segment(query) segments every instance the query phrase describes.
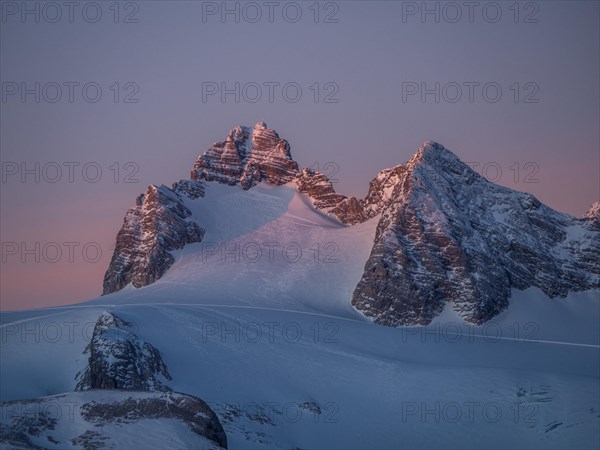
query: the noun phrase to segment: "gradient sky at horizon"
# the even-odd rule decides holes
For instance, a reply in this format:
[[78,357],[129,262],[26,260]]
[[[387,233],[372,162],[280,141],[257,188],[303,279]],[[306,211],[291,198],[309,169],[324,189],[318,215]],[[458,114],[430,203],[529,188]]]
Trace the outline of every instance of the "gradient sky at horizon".
[[[0,105],[0,145],[2,163],[79,163],[70,184],[66,169],[57,183],[8,176],[1,184],[1,242],[25,242],[28,248],[49,243],[80,242],[71,264],[64,245],[62,258],[55,264],[43,259],[38,263],[3,253],[0,309],[9,310],[66,304],[99,296],[114,239],[126,211],[149,184],[167,184],[188,177],[196,157],[238,124],[252,126],[261,119],[291,143],[292,154],[302,167],[336,163],[336,190],[345,194],[363,196],[377,171],[408,160],[426,138],[438,141],[456,153],[463,161],[489,167],[488,176],[510,188],[530,192],[555,209],[579,216],[600,196],[600,1],[550,1],[520,2],[518,24],[515,20],[513,2],[498,2],[503,16],[494,24],[477,8],[470,24],[465,7],[461,21],[449,23],[455,12],[440,2],[440,21],[402,13],[423,2],[358,1],[320,2],[319,22],[314,24],[314,2],[299,2],[303,17],[296,23],[287,22],[278,8],[271,24],[264,6],[262,19],[256,23],[211,15],[203,23],[203,9],[223,2],[142,1],[119,4],[119,23],[114,23],[113,2],[98,2],[103,15],[97,23],[88,23],[77,9],[70,24],[66,8],[57,23],[9,14],[4,3],[0,29],[0,78],[6,90],[9,82],[47,85],[47,97],[55,94],[50,83],[99,83],[103,97],[96,103],[85,102],[80,89],[75,87],[73,104],[68,101],[66,87],[60,102],[33,101],[31,94],[23,104],[17,95],[5,97]],[[212,95],[203,103],[202,83],[299,83],[304,93],[296,104],[285,100],[279,88],[272,103],[267,100],[266,89],[258,102],[221,100]],[[428,96],[423,104],[418,95],[402,98],[402,82],[447,86],[446,98],[455,96],[452,82],[463,86],[463,98],[456,103]],[[503,93],[496,103],[485,101],[479,87],[471,104],[463,83],[498,83]],[[98,262],[87,262],[79,250],[87,243],[98,243],[103,252]],[[82,177],[81,166],[91,162],[104,170],[98,182],[90,183]],[[328,81],[338,86],[337,103],[323,103]],[[137,84],[136,103],[123,103],[127,82]],[[137,183],[124,183],[128,161],[138,166]],[[320,101],[315,103],[311,85],[320,83]],[[536,88],[537,103],[522,102]],[[119,82],[119,102],[114,103],[114,82]],[[338,23],[322,23],[331,11]],[[121,23],[130,12],[138,23]],[[514,101],[515,82],[519,84],[519,102]],[[114,162],[119,166],[118,182],[114,182]],[[538,23],[524,23],[529,14]],[[46,16],[52,18],[55,12],[48,8]]]

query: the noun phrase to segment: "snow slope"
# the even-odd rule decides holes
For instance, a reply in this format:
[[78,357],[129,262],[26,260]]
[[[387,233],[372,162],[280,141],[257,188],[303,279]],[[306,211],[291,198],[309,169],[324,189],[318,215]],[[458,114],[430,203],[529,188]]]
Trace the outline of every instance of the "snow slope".
[[[188,245],[181,250],[173,252],[175,263],[155,284],[136,289],[130,289],[88,302],[88,304],[112,302],[142,303],[155,302],[200,303],[262,306],[325,313],[360,319],[361,315],[350,305],[352,291],[360,279],[374,236],[377,218],[352,227],[346,226],[312,207],[308,198],[291,186],[274,186],[264,182],[249,190],[215,183],[207,183],[205,198],[186,199],[186,205],[192,212],[194,220],[207,231],[202,242]],[[176,289],[177,295],[166,294]]]
[[[425,327],[386,328],[355,320],[309,313],[240,306],[183,305],[169,303],[120,305],[111,309],[136,327],[137,334],[160,350],[173,378],[170,388],[202,398],[221,418],[231,448],[454,448],[595,448],[600,437],[598,345],[581,331],[569,340],[559,340],[553,332],[558,323],[537,321],[527,306],[517,315],[512,308],[495,326],[469,326],[449,320]],[[3,336],[1,400],[33,398],[70,391],[62,383],[73,379],[73,355],[82,352],[88,341],[77,333],[72,344],[64,339],[44,346],[14,334]],[[598,313],[597,299],[581,297],[567,300],[567,309],[574,314],[563,318],[561,333],[586,325],[594,327],[593,317],[586,322],[577,317],[578,301]],[[36,318],[29,315],[28,325],[47,329],[54,316]],[[43,374],[50,365],[58,369],[43,376],[47,383],[23,377],[33,373]],[[69,319],[91,308],[71,307],[62,318]],[[512,300],[536,304],[535,291]],[[529,323],[535,323],[538,331],[532,332]],[[515,322],[522,335],[514,335]],[[14,314],[12,320],[13,327],[20,314]],[[549,316],[560,317],[559,310]]]

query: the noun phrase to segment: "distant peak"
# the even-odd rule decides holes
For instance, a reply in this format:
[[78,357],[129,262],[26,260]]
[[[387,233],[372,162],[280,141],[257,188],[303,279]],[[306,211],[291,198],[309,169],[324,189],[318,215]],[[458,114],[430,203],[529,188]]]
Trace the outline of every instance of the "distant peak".
[[257,129],[257,128],[264,129],[268,128],[267,124],[263,121],[259,121],[255,126],[254,128]]
[[589,209],[584,215],[583,217],[589,219],[595,219],[600,218],[600,201],[596,201],[598,202],[593,203]]

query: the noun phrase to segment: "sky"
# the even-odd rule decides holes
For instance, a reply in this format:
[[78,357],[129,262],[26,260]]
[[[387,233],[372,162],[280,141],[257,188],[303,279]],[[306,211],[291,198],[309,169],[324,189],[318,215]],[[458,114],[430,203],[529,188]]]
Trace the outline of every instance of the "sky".
[[328,2],[196,2],[192,1],[82,2],[70,7],[61,2],[1,2],[0,30],[0,142],[2,173],[0,188],[2,258],[0,309],[9,310],[67,304],[100,295],[103,275],[109,263],[114,241],[126,211],[149,184],[167,184],[188,177],[196,158],[214,142],[224,139],[231,127],[264,121],[291,144],[292,155],[300,165],[320,169],[334,178],[336,190],[347,195],[365,196],[369,182],[381,169],[407,161],[427,138],[440,142],[489,179],[514,189],[531,193],[553,208],[580,217],[600,196],[600,1],[478,2],[469,7],[462,2],[347,1]]

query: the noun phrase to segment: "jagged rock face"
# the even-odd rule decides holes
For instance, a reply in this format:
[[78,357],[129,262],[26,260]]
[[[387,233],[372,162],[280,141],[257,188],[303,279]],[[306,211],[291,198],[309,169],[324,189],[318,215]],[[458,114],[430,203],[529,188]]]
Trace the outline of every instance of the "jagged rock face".
[[134,332],[132,326],[112,313],[104,312],[96,322],[91,341],[84,352],[89,355],[88,365],[84,371],[76,376],[77,383],[76,390],[81,391],[93,389],[106,389],[136,391],[165,391],[170,389],[162,381],[172,380],[159,351],[149,343],[141,341]]
[[292,160],[289,143],[283,139],[273,130],[267,127],[264,122],[260,122],[252,129],[243,126],[237,127],[230,132],[226,141],[216,143],[197,159],[191,174],[191,179],[198,180],[216,181],[224,184],[235,185],[239,184],[247,190],[263,180],[275,185],[281,185],[291,181],[298,175],[298,164]]
[[247,161],[246,168],[247,176],[242,177],[242,184],[244,188],[250,187],[260,181],[265,180],[272,184],[281,185],[291,181],[298,175],[298,164],[292,160],[289,143],[285,140],[280,138],[278,134],[273,130],[268,128],[264,122],[260,122],[255,127],[252,134],[252,149]]
[[174,184],[172,189],[162,186],[150,186],[145,193],[137,198],[136,207],[129,210],[126,215],[123,226],[117,235],[114,253],[104,277],[103,294],[115,292],[131,283],[136,287],[141,287],[152,283],[161,277],[173,263],[174,259],[170,252],[181,248],[187,244],[202,241],[205,231],[194,222],[191,212],[184,204],[183,197],[196,198],[204,196],[204,188],[201,182],[189,180],[183,180]]
[[215,181],[226,184],[235,185],[239,183],[244,171],[247,155],[251,150],[251,130],[247,127],[240,126],[230,131],[226,141],[214,143],[204,154],[199,157],[195,164],[192,173],[192,179],[198,180],[203,179],[209,181]]
[[355,197],[346,197],[338,205],[330,209],[328,213],[335,217],[344,224],[353,225],[361,223],[371,218],[365,211],[363,202]]
[[336,193],[330,180],[324,175],[309,169],[304,169],[296,179],[298,190],[308,195],[315,207],[335,217],[342,223],[352,225],[361,223],[374,217],[382,211],[389,203],[394,188],[404,170],[402,165],[381,171],[370,183],[368,194],[363,200],[355,197],[349,197]]
[[402,176],[406,171],[406,167],[399,165],[382,171],[369,183],[369,190],[367,196],[361,202],[364,212],[365,217],[369,219],[377,215],[387,207],[392,200],[392,196],[394,189],[399,182]]
[[377,323],[393,326],[429,323],[449,303],[468,322],[483,323],[507,307],[511,288],[525,289],[534,285],[551,297],[564,296],[569,292],[600,287],[600,267],[595,256],[600,253],[600,231],[592,224],[557,212],[543,205],[532,196],[495,185],[477,174],[441,145],[428,141],[400,172],[388,205],[384,207],[377,229],[375,241],[363,275],[353,295],[352,304]]
[[296,179],[296,183],[299,191],[306,194],[311,198],[313,205],[316,208],[326,212],[330,212],[334,208],[338,206],[346,197],[340,194],[336,193],[330,180],[323,174],[310,169],[306,168],[301,172]]
[[361,223],[374,217],[381,213],[389,204],[392,199],[392,193],[402,174],[406,169],[402,166],[395,166],[395,167],[383,170],[370,182],[367,196],[363,199],[358,199],[354,197],[345,198],[335,207],[330,210],[330,214],[334,215],[339,220],[344,223],[352,225]]

